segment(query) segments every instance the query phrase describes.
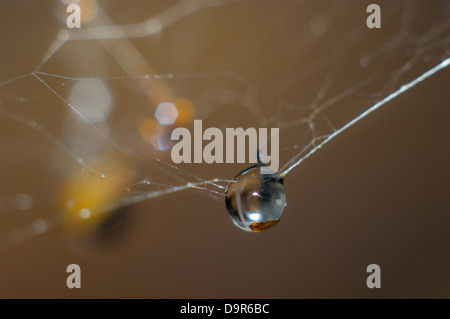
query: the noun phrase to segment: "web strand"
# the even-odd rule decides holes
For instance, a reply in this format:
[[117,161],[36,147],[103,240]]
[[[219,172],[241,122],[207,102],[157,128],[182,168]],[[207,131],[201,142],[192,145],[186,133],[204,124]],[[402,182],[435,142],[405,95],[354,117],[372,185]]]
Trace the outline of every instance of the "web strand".
[[396,98],[421,82],[435,74],[441,70],[449,66],[450,62],[450,58],[448,58],[436,66],[424,73],[412,81],[406,84],[401,86],[398,90],[390,94],[380,101],[375,104],[355,118],[339,129],[330,135],[324,140],[296,162],[279,174],[283,177],[290,173],[293,169],[300,165],[303,161],[313,155],[316,151],[320,149],[326,144],[339,135],[358,122],[390,101]]

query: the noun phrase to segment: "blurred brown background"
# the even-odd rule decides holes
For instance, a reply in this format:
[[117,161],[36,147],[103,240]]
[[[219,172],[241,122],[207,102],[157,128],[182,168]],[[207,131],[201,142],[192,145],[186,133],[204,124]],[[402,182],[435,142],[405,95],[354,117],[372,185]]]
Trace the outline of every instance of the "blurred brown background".
[[[80,166],[59,147],[34,130],[6,116],[0,117],[0,232],[4,239],[0,259],[0,298],[438,298],[450,298],[449,121],[450,117],[448,85],[450,74],[446,69],[421,83],[336,138],[285,178],[288,205],[278,226],[259,234],[247,234],[234,227],[221,200],[215,201],[198,190],[188,190],[124,207],[128,222],[122,235],[99,247],[75,249],[60,226],[15,246],[8,238],[12,231],[61,213],[55,201],[65,181],[83,173]],[[158,33],[129,41],[147,64],[141,71],[125,53],[125,69],[111,52],[117,42],[126,52],[130,47],[119,40],[67,41],[38,71],[71,77],[67,80],[40,76],[67,100],[77,77],[103,78],[123,75],[124,80],[104,80],[114,102],[106,123],[95,124],[117,142],[149,158],[161,158],[171,164],[169,153],[156,151],[139,137],[139,120],[154,113],[162,82],[138,82],[138,74],[188,74],[162,81],[176,96],[189,98],[195,107],[195,117],[203,119],[206,127],[273,126],[311,114],[310,106],[324,87],[323,102],[369,79],[366,85],[331,104],[325,113],[337,128],[380,99],[449,56],[448,35],[449,1],[433,1],[432,5],[422,1],[382,2],[382,29],[367,30],[365,8],[372,1],[249,1],[224,2],[201,10],[201,0],[188,2],[182,11],[175,11],[175,22]],[[34,71],[61,29],[65,30],[65,7],[60,2],[3,1],[0,6],[0,109],[38,123],[64,143],[76,157],[91,158],[90,164],[113,172],[126,162],[137,181],[148,177],[169,184],[181,183],[111,146],[99,132],[79,121],[67,105],[32,75],[7,84],[3,83]],[[83,28],[114,23],[122,25],[140,22],[179,5],[178,1],[100,1],[91,20],[83,22]],[[311,140],[309,129],[303,125],[282,129],[282,165]],[[181,168],[203,178],[231,178],[247,165],[185,165]],[[82,269],[82,289],[66,288],[66,266],[75,262]],[[373,262],[381,267],[381,289],[366,288],[366,267]],[[22,210],[13,204],[17,194],[31,194],[33,206]],[[331,133],[329,125],[318,123],[318,135]],[[182,12],[194,5],[200,6],[184,18]],[[106,160],[98,154],[116,154]],[[35,97],[23,102],[17,96]]]

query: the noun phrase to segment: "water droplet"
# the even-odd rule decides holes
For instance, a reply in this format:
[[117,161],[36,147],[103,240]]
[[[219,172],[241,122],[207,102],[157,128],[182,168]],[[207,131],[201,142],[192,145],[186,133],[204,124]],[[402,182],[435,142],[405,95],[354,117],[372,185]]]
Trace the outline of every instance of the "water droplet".
[[279,174],[261,174],[259,166],[254,166],[238,174],[228,186],[226,192],[226,207],[234,224],[241,229],[248,232],[260,232],[269,228],[277,224],[281,216],[286,205],[286,200],[283,179]]

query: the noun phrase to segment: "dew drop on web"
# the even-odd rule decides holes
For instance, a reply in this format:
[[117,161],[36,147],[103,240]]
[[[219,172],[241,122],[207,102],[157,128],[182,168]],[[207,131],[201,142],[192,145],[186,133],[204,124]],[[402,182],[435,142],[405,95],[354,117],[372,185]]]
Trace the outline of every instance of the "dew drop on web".
[[254,166],[236,175],[232,183],[229,184],[226,190],[226,207],[233,222],[238,228],[248,232],[260,232],[272,227],[277,224],[280,219],[286,205],[286,199],[283,178],[278,174],[261,174],[261,166]]

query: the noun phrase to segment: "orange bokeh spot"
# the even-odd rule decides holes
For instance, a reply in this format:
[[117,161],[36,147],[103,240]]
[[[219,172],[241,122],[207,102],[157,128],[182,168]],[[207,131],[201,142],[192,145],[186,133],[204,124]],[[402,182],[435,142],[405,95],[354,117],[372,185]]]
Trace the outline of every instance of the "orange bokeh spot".
[[79,4],[81,11],[81,23],[83,24],[91,21],[95,17],[97,13],[99,8],[98,4],[96,0],[81,0]]
[[191,120],[192,120],[195,114],[195,108],[193,104],[189,99],[185,98],[179,98],[181,99],[177,99],[174,103],[177,109],[179,114],[177,119],[175,123],[177,125],[181,125],[179,124],[187,122]]
[[148,118],[144,120],[143,120],[139,127],[139,131],[141,136],[146,142],[150,142],[151,141],[153,136],[158,134],[159,129],[160,125],[156,119],[154,118]]

